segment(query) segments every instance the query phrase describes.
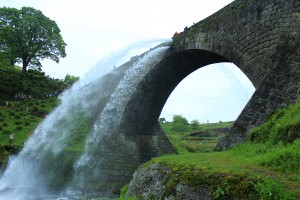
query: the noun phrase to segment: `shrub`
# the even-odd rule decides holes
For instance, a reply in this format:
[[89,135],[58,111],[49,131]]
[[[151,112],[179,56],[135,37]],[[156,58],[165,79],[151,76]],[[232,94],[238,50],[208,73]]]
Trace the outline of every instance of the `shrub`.
[[11,110],[10,111],[9,109],[8,114],[13,117],[15,114],[15,112]]
[[21,116],[18,114],[17,114],[13,117],[16,119],[21,119]]
[[10,131],[8,130],[3,130],[2,134],[3,132],[3,135],[9,135],[10,133]]
[[260,165],[272,167],[273,169],[284,172],[289,172],[296,173],[300,171],[300,150],[299,152],[300,146],[300,139],[298,139],[292,144],[285,145],[281,143],[282,144],[278,144],[276,148],[263,159],[260,160]]
[[35,106],[34,106],[32,110],[34,112],[38,112],[39,111],[39,107]]
[[23,129],[23,126],[19,126],[21,125],[17,126],[15,130],[18,131]]
[[15,121],[15,125],[21,125],[22,123],[22,121],[18,120],[19,121]]
[[266,178],[261,178],[261,180],[257,183],[254,186],[256,191],[259,193],[260,199],[265,200],[272,200],[276,199],[289,200],[294,200],[295,198],[293,194],[284,190],[281,185],[265,177]]
[[173,124],[172,130],[175,131],[181,131],[179,132],[186,131],[187,130],[187,126],[183,124],[179,123],[175,123],[177,124]]
[[287,143],[291,143],[296,139],[300,138],[300,112],[299,114],[300,106],[300,102],[290,106],[286,109],[281,109],[271,116],[269,118],[264,124],[258,127],[254,128],[248,136],[248,140],[259,142],[276,144],[280,142]]

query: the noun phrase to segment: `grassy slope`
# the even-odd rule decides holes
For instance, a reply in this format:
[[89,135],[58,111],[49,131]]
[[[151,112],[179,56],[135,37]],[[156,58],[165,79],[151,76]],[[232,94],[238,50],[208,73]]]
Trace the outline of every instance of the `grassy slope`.
[[[1,83],[0,88],[0,145],[8,144],[9,136],[10,131],[14,133],[14,138],[13,145],[22,146],[23,144],[32,133],[35,128],[52,109],[57,106],[59,102],[57,96],[49,97],[52,94],[56,93],[58,94],[71,85],[63,81],[45,76],[44,72],[29,70],[24,74],[19,67],[9,66],[0,62],[0,79]],[[24,98],[20,99],[21,95],[25,95]],[[8,106],[6,106],[6,102],[8,102]]]
[[[0,62],[0,78],[3,83],[1,88],[0,86],[0,167],[4,167],[8,159],[9,153],[16,153],[16,150],[21,149],[28,138],[39,124],[59,103],[57,96],[48,97],[46,96],[57,91],[61,92],[64,89],[70,86],[62,81],[44,76],[44,72],[31,71],[26,74],[24,74],[17,68],[2,66]],[[49,173],[58,174],[58,176],[49,177],[47,181],[50,186],[54,189],[63,187],[69,183],[71,175],[73,172],[73,163],[83,151],[85,139],[89,130],[89,125],[88,118],[78,110],[74,111],[75,113],[61,123],[61,126],[64,126],[64,131],[71,134],[65,148],[58,156],[54,156],[50,153],[44,167]],[[24,94],[28,95],[26,99],[22,99],[15,100],[14,94],[22,90]],[[14,133],[13,146],[8,146],[10,132]],[[58,162],[65,167],[57,166]],[[28,99],[29,94],[34,98]],[[6,101],[10,102],[6,108]]]
[[[4,101],[0,107],[0,144],[3,145],[8,144],[10,131],[14,133],[13,145],[22,146],[24,143],[33,132],[37,126],[43,119],[58,103],[57,97],[52,97],[47,99],[22,100],[14,101],[9,101],[8,107],[6,107]],[[28,112],[26,111],[28,107]]]
[[[171,141],[178,151],[180,155],[168,155],[156,158],[147,163],[158,163],[169,166],[175,171],[184,171],[185,176],[180,178],[186,181],[197,182],[197,176],[190,169],[207,174],[215,174],[215,177],[222,176],[226,178],[222,179],[215,179],[215,199],[220,199],[233,198],[232,194],[239,196],[239,191],[242,194],[246,189],[240,189],[241,185],[233,181],[238,177],[242,180],[244,186],[252,182],[247,190],[251,190],[249,194],[254,194],[253,199],[291,199],[300,198],[300,141],[299,137],[300,129],[300,112],[299,114],[300,102],[286,109],[278,111],[263,125],[257,128],[250,134],[249,139],[245,144],[235,146],[234,148],[221,152],[216,152],[210,151],[206,144],[199,144],[196,151],[189,150],[194,148],[195,144],[182,140],[184,137],[183,133],[171,131],[171,124],[162,126],[166,132]],[[225,183],[232,183],[229,186]],[[214,180],[211,176],[210,180]]]

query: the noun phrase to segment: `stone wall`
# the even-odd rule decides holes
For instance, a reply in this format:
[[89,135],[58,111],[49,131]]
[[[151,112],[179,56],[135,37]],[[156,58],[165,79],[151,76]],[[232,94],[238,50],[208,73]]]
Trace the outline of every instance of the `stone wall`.
[[222,149],[244,141],[247,135],[252,128],[264,122],[268,116],[274,112],[278,108],[285,107],[291,103],[295,102],[300,91],[299,82],[299,41],[300,19],[300,2],[295,0],[267,0],[263,1],[249,0],[236,0],[215,14],[189,28],[189,30],[182,33],[175,39],[173,51],[174,53],[183,51],[189,49],[202,49],[216,53],[224,57],[239,67],[252,82],[256,89],[255,93],[235,123],[225,140],[219,144],[219,148]]

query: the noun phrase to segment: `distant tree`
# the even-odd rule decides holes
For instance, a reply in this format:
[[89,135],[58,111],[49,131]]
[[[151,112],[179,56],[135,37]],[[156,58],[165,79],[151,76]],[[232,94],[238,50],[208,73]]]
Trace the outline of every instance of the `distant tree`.
[[72,84],[71,85],[75,83],[75,82],[79,80],[79,77],[78,77],[71,75],[67,74],[64,79],[64,82],[68,84]]
[[63,40],[56,22],[49,19],[40,11],[30,7],[23,7],[19,10],[14,8],[1,7],[0,10],[0,54],[8,59],[11,64],[22,62],[23,66],[22,67],[23,72],[27,71],[27,67],[40,70],[42,66],[40,60],[47,58],[57,62],[58,64],[60,57],[66,57],[65,48],[66,44]]
[[192,120],[191,122],[191,126],[195,129],[197,129],[198,128],[200,124],[198,120]]
[[165,123],[166,121],[166,119],[164,118],[159,118],[159,122],[161,123]]
[[188,125],[189,124],[187,119],[183,117],[180,115],[174,115],[173,118],[173,123],[177,124],[175,123],[179,124]]
[[180,115],[174,115],[173,117],[172,126],[172,130],[175,131],[186,131],[188,128],[188,124],[189,124],[186,118],[185,118]]

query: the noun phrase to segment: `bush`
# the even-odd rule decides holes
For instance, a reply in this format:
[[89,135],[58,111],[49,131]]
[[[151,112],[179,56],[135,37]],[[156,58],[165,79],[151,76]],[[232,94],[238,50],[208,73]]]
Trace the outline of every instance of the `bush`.
[[285,143],[285,144],[289,143],[293,143],[296,139],[300,138],[300,112],[299,114],[300,106],[300,102],[290,106],[286,109],[281,109],[271,116],[269,118],[264,124],[260,126],[253,129],[248,136],[248,140],[265,143],[268,142],[274,144],[281,142]]
[[17,126],[15,130],[18,131],[23,129],[23,126]]
[[284,145],[283,143],[279,143],[274,149],[273,151],[269,153],[266,157],[260,160],[260,165],[265,166],[271,167],[276,170],[284,172],[289,172],[296,173],[300,171],[300,150],[299,152],[300,146],[300,139],[298,139],[292,144]]
[[34,106],[32,110],[34,112],[38,112],[39,111],[39,107],[35,106]]
[[10,131],[8,130],[3,130],[2,134],[3,132],[3,135],[9,135],[10,133]]
[[13,117],[16,119],[21,119],[21,116],[18,114],[17,114]]
[[259,193],[260,199],[265,200],[272,200],[276,199],[285,200],[294,200],[295,198],[293,194],[284,190],[281,185],[271,180],[269,179],[271,178],[261,178],[261,180],[257,183],[254,186],[256,191]]
[[15,121],[15,125],[21,125],[22,123],[22,121],[18,120],[19,121]]
[[11,110],[10,111],[9,109],[8,114],[13,117],[14,115],[15,117],[15,112]]
[[172,130],[175,131],[180,131],[178,132],[186,131],[187,130],[187,126],[183,124],[179,123],[175,123],[174,125],[173,123]]

